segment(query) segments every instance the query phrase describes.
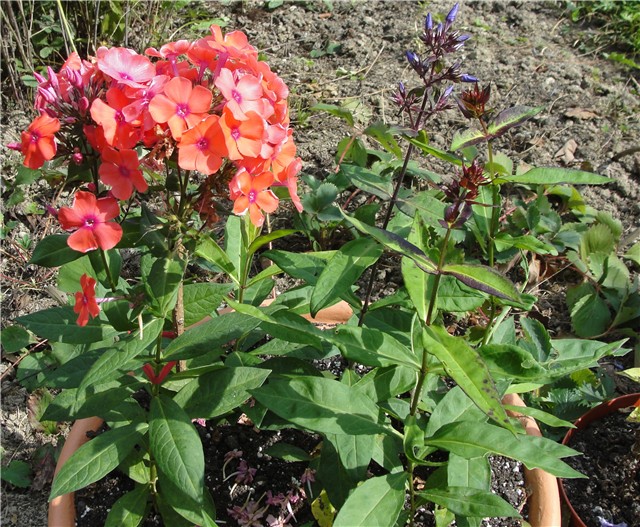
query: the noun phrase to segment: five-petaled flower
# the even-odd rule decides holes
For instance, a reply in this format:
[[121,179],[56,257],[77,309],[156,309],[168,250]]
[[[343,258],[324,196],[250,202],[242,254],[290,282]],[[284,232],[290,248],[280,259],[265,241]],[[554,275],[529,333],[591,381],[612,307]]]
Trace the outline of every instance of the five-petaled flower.
[[178,146],[179,150],[178,165],[185,170],[196,170],[205,175],[209,175],[215,173],[222,166],[222,159],[226,153],[225,143],[221,128],[219,124],[219,117],[213,115],[208,117],[183,134],[180,142]]
[[270,172],[264,172],[254,177],[245,170],[240,170],[230,185],[231,189],[231,196],[235,201],[233,209],[235,214],[242,215],[248,211],[252,223],[257,227],[261,227],[264,222],[264,218],[262,211],[269,213],[274,212],[278,206],[278,199],[275,195],[269,188],[274,182],[274,175]]
[[75,301],[74,312],[78,314],[77,323],[80,326],[86,326],[89,320],[89,317],[94,318],[98,316],[100,312],[95,293],[96,280],[86,274],[83,274],[80,279],[81,291],[75,293]]
[[52,159],[56,153],[56,147],[54,134],[60,130],[60,121],[56,118],[43,114],[35,119],[29,126],[27,130],[22,132],[21,137],[21,152],[25,156],[24,165],[35,170],[43,165],[45,161]]
[[109,147],[106,147],[102,154],[102,162],[98,171],[101,181],[112,187],[111,192],[115,197],[121,200],[127,200],[132,195],[134,186],[138,192],[145,192],[148,186],[139,167],[140,163],[136,151],[128,149],[119,151]]
[[118,223],[110,221],[117,217],[120,211],[117,200],[113,197],[97,198],[94,194],[84,191],[78,191],[75,195],[72,207],[62,207],[57,215],[63,229],[69,231],[76,230],[67,240],[68,245],[73,249],[85,253],[97,249],[108,250],[116,246],[122,237],[122,228]]

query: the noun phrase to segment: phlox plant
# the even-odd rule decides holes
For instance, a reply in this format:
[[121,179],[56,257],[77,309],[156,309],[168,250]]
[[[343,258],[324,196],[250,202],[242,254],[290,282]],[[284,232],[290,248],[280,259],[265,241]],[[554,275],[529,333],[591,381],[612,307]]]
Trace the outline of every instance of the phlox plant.
[[[137,485],[112,508],[108,524],[138,525],[152,504],[161,512],[166,525],[215,525],[216,511],[205,484],[203,449],[192,420],[232,421],[242,414],[261,430],[296,427],[323,436],[304,476],[318,521],[337,526],[414,525],[418,511],[429,503],[437,525],[478,525],[487,516],[519,516],[519,512],[490,490],[489,454],[508,456],[561,477],[581,476],[561,459],[577,452],[544,438],[528,436],[501,400],[506,393],[535,390],[622,349],[624,340],[611,343],[550,336],[542,324],[527,314],[537,300],[528,290],[527,260],[563,253],[578,243],[549,206],[549,195],[575,199],[575,184],[605,184],[609,179],[581,171],[517,165],[496,147],[502,136],[543,110],[520,106],[496,111],[489,86],[465,72],[455,56],[470,38],[455,29],[457,5],[438,23],[428,14],[420,38],[422,48],[405,55],[418,80],[416,88],[401,83],[393,97],[398,110],[396,124],[372,123],[339,144],[339,170],[322,181],[304,177],[311,190],[299,199],[295,182],[301,168],[288,122],[287,88],[237,30],[224,36],[214,25],[211,35],[194,42],[176,41],[142,55],[123,48],[99,49],[90,62],[73,55],[60,70],[40,79],[37,102],[40,113],[17,145],[28,167],[61,172],[72,203],[56,212],[63,234],[51,234],[37,245],[31,262],[59,268],[59,288],[73,295],[72,304],[20,317],[18,323],[51,343],[51,353],[24,363],[37,373],[37,384],[62,390],[42,417],[53,421],[101,416],[110,428],[79,449],[55,478],[51,498],[84,487],[119,466]],[[349,239],[336,249],[305,253],[264,247],[294,230],[261,232],[280,200],[289,197],[298,212],[295,223],[311,240],[337,225]],[[461,111],[471,126],[455,135],[447,152],[430,144],[427,125],[445,111]],[[372,299],[378,264],[386,253],[399,260],[404,284],[387,297]],[[309,318],[342,301],[354,311],[348,324],[318,328]],[[246,526],[260,521],[266,510],[261,497],[230,509],[229,515]],[[438,158],[452,166],[445,178],[427,169],[419,155]],[[295,279],[295,284],[263,306],[281,272]],[[320,371],[319,360],[342,355],[346,367],[339,373]],[[353,115],[343,107],[324,105],[316,107],[354,124]],[[569,424],[541,411],[519,409],[555,427]],[[505,199],[516,185],[528,201],[506,209]],[[497,268],[513,261],[517,285]],[[571,212],[586,225],[594,219],[575,204]],[[269,264],[259,271],[251,264],[258,252]],[[354,188],[371,198],[355,207]],[[466,320],[467,327],[453,335],[453,320]],[[251,484],[251,467],[237,469]],[[215,273],[215,281],[198,281],[199,276]]]

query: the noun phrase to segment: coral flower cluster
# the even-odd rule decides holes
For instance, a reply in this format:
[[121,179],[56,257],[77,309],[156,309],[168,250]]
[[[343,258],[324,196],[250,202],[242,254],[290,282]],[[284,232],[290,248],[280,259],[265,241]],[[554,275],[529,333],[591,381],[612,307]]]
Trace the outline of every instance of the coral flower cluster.
[[[57,73],[49,67],[47,76],[36,74],[38,85],[35,105],[39,114],[22,134],[20,142],[8,146],[23,153],[25,166],[35,170],[56,157],[76,165],[77,180],[88,185],[74,194],[72,207],[63,207],[58,215],[62,229],[72,233],[67,242],[72,249],[84,253],[98,249],[109,250],[120,242],[124,232],[118,222],[134,200],[144,199],[138,195],[147,192],[151,183],[162,191],[166,176],[166,192],[170,192],[169,173],[195,185],[199,192],[181,196],[208,226],[217,216],[210,200],[218,199],[220,207],[241,215],[247,214],[254,225],[261,227],[265,213],[275,212],[279,202],[271,187],[284,186],[297,209],[303,209],[297,194],[297,176],[301,168],[289,124],[288,87],[262,60],[243,32],[235,31],[223,35],[220,27],[213,25],[208,36],[198,40],[169,42],[158,49],[148,48],[143,55],[124,47],[99,48],[95,56],[86,61],[73,52]],[[86,324],[87,309],[83,308],[82,320]]]

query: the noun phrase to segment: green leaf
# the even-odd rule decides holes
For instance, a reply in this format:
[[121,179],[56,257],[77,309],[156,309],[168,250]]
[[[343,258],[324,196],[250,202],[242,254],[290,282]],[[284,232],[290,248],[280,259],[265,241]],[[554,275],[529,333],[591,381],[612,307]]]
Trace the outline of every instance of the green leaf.
[[348,477],[354,485],[366,478],[367,470],[371,460],[375,437],[374,435],[325,434],[325,441],[331,442],[336,451]]
[[151,345],[155,343],[162,329],[164,320],[160,319],[153,319],[141,329],[135,332],[119,342],[117,346],[102,353],[92,366],[83,379],[79,387],[79,393],[87,391],[91,386],[119,377],[124,373],[120,370]]
[[461,132],[456,132],[454,135],[451,146],[451,151],[455,151],[473,145],[478,144],[487,140],[487,137],[482,130],[472,129],[468,129]]
[[148,501],[151,495],[151,493],[149,485],[136,485],[135,489],[127,493],[117,500],[109,512],[105,523],[105,527],[137,527],[144,519]]
[[150,271],[144,282],[146,290],[152,300],[152,308],[157,315],[163,318],[166,317],[173,308],[177,300],[178,290],[182,281],[185,265],[183,261],[176,256],[165,258],[159,258],[154,261]]
[[372,226],[366,224],[342,212],[344,218],[360,231],[371,236],[386,247],[415,261],[418,266],[424,271],[430,273],[435,273],[437,266],[426,255],[423,251],[403,238],[391,232]]
[[46,237],[39,242],[34,250],[29,263],[46,267],[57,267],[82,257],[83,253],[72,249],[68,246],[67,241],[70,235],[62,234],[54,234]]
[[163,474],[178,488],[197,503],[202,505],[204,497],[203,493],[204,485],[204,454],[198,433],[192,424],[189,417],[176,402],[164,395],[152,398],[150,413],[149,432],[150,448],[151,452]]
[[397,364],[402,364],[418,371],[421,366],[420,362],[413,352],[389,334],[375,329],[353,326],[342,326],[338,327],[335,336],[326,336],[338,348],[347,359],[370,366],[393,366]]
[[383,368],[378,367],[369,372],[356,383],[354,388],[360,390],[375,402],[385,401],[398,395],[407,392],[415,386],[417,380],[415,368],[394,365],[389,367]]
[[383,250],[379,244],[369,238],[359,238],[346,243],[328,262],[318,278],[310,300],[310,311],[312,318],[322,309],[329,306],[338,301],[341,295],[350,289],[350,288],[368,267],[374,264],[382,254]]
[[408,479],[405,472],[371,478],[366,481],[351,494],[339,512],[332,527],[393,527],[404,504],[405,496],[405,486]]
[[491,466],[487,457],[478,457],[467,459],[450,453],[447,468],[447,485],[451,487],[464,487],[488,491],[490,491],[491,485]]
[[389,429],[378,423],[378,410],[374,402],[359,391],[334,380],[325,378],[300,376],[292,379],[272,381],[268,384],[250,392],[258,401],[277,415],[307,429],[323,433],[340,434],[356,434],[373,435],[379,433],[389,433]]
[[426,445],[446,450],[466,458],[483,456],[490,452],[521,461],[528,469],[540,468],[558,477],[568,478],[583,477],[581,474],[562,461],[563,457],[577,455],[576,451],[546,438],[520,434],[515,436],[508,430],[486,423],[464,421],[444,425],[432,436],[425,440]]
[[51,308],[17,318],[16,321],[38,336],[54,342],[62,342],[70,344],[80,344],[103,341],[115,335],[115,329],[98,319],[91,319],[87,325],[82,327],[77,325],[77,315],[71,306]]
[[321,221],[328,221],[335,220],[336,213],[339,221],[339,213],[333,203],[337,198],[339,191],[337,186],[328,182],[324,182],[311,192],[303,196],[301,199],[305,212],[316,216]]
[[263,453],[272,457],[282,459],[288,462],[307,462],[313,459],[307,452],[297,446],[282,442],[277,442],[264,450]]
[[394,136],[399,130],[395,127],[390,126],[380,121],[367,126],[363,132],[366,135],[373,138],[381,144],[385,150],[394,154],[398,158],[402,158],[402,150],[398,144]]
[[449,486],[445,488],[431,488],[423,492],[419,492],[418,495],[447,509],[457,515],[472,517],[515,517],[519,518],[520,514],[505,500],[489,491],[465,487]]
[[505,409],[525,415],[532,417],[537,421],[552,427],[577,428],[570,422],[559,418],[553,415],[536,408],[528,407],[527,406],[523,407],[511,405],[504,405]]
[[216,283],[207,282],[203,283],[185,284],[183,290],[184,314],[184,322],[186,327],[190,326],[210,315],[220,306],[224,297],[233,289],[234,285],[230,283]]
[[633,261],[636,265],[640,266],[640,242],[636,242],[623,256],[623,258]]
[[236,275],[236,268],[222,248],[208,235],[202,235],[199,239],[195,251],[195,255],[200,257],[216,266],[226,273],[232,279],[237,282],[238,278]]
[[421,131],[417,137],[405,137],[409,142],[420,149],[427,155],[432,155],[437,158],[447,162],[456,166],[462,166],[462,160],[457,156],[431,146],[425,132]]
[[362,190],[378,197],[385,201],[390,199],[393,192],[392,182],[390,178],[386,177],[367,169],[356,165],[342,164],[340,167],[341,174],[345,176],[353,185]]
[[250,245],[248,249],[248,255],[252,255],[259,249],[265,245],[271,242],[296,233],[300,231],[293,229],[279,229],[271,232],[260,236],[253,241]]
[[0,472],[0,476],[3,481],[7,482],[16,487],[22,488],[26,488],[30,486],[32,481],[32,474],[30,464],[21,460],[17,460],[13,459],[7,466],[3,466]]
[[534,116],[543,110],[543,107],[530,107],[519,105],[504,110],[499,113],[488,126],[488,131],[492,139],[493,138],[500,137],[510,129],[521,124],[525,121]]
[[54,479],[49,500],[67,493],[75,491],[99,480],[119,465],[142,438],[148,427],[146,423],[134,423],[118,428],[112,429],[100,434],[80,447],[63,466]]
[[478,351],[487,365],[492,376],[498,379],[510,380],[522,382],[525,381],[535,381],[541,378],[546,372],[544,368],[535,360],[530,351],[519,346],[504,344],[488,344],[479,348]]
[[572,169],[556,167],[535,167],[524,173],[499,178],[499,182],[505,182],[523,184],[543,185],[570,184],[576,185],[581,184],[591,185],[598,184],[605,184],[611,182],[611,178],[588,172]]
[[12,325],[14,326],[9,326],[3,329],[0,334],[0,340],[3,349],[3,353],[14,353],[28,346],[30,342],[30,337],[28,332],[20,326]]
[[466,343],[464,339],[449,335],[445,329],[439,326],[425,326],[422,333],[425,349],[437,357],[442,363],[446,371],[482,411],[492,419],[509,430],[515,432],[515,428],[508,418],[504,409],[501,404],[500,397],[486,365],[478,353]]
[[526,304],[523,301],[520,294],[511,281],[495,270],[486,266],[470,264],[446,264],[442,270],[443,274],[453,276],[469,287],[497,297],[505,300],[518,307],[526,308]]
[[238,367],[225,367],[197,377],[184,386],[174,397],[174,401],[192,418],[213,418],[229,412],[238,407],[250,397],[248,390],[260,387],[269,375],[270,370],[262,368]]
[[231,341],[241,337],[255,328],[259,324],[259,320],[244,314],[236,313],[227,313],[191,328],[171,342],[164,350],[164,357],[167,361],[193,358],[206,353],[210,354],[211,360],[223,353],[223,346]]
[[425,432],[427,436],[433,435],[438,429],[448,423],[467,420],[477,422],[482,420],[484,415],[480,409],[474,404],[472,400],[458,385],[447,392],[437,405],[431,414],[428,421]]
[[309,108],[310,111],[314,111],[316,112],[323,111],[340,118],[347,122],[348,125],[352,127],[354,126],[354,119],[350,111],[341,106],[331,104],[319,103]]
[[497,251],[503,251],[508,249],[514,247],[524,250],[528,250],[538,254],[550,254],[556,256],[558,253],[554,246],[538,239],[532,235],[512,236],[510,234],[502,232],[497,235],[495,239],[495,246]]
[[593,337],[602,334],[606,331],[611,322],[611,314],[606,303],[591,284],[584,283],[579,286],[574,288],[569,288],[567,292],[567,303],[569,307],[572,324],[577,335],[584,338]]

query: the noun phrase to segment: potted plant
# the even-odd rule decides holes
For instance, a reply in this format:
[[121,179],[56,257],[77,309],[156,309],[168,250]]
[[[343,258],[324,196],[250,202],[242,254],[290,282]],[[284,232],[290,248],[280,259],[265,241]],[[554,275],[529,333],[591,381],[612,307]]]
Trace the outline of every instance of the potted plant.
[[[418,510],[429,503],[442,525],[458,517],[475,524],[484,516],[519,516],[518,510],[490,491],[489,454],[502,454],[559,477],[579,476],[563,459],[576,453],[545,438],[530,436],[509,411],[532,415],[531,409],[504,406],[501,397],[541,378],[557,378],[622,346],[550,338],[545,329],[525,315],[536,299],[495,268],[508,255],[555,254],[564,241],[557,230],[541,230],[535,218],[553,213],[544,192],[545,185],[606,183],[609,179],[582,171],[518,166],[494,149],[496,140],[542,110],[519,106],[496,113],[488,106],[490,94],[452,58],[469,39],[454,28],[457,4],[438,25],[428,14],[421,37],[426,52],[405,54],[419,81],[414,89],[400,84],[393,100],[409,126],[373,123],[340,146],[340,171],[322,183],[306,177],[310,192],[301,200],[295,182],[300,168],[288,120],[287,88],[238,30],[225,35],[217,25],[202,40],[171,42],[142,56],[127,48],[100,48],[91,62],[72,55],[60,71],[39,78],[37,106],[41,111],[17,146],[29,168],[52,170],[74,192],[73,203],[55,212],[65,234],[50,235],[36,246],[31,262],[59,269],[59,287],[74,296],[75,303],[18,318],[18,323],[51,343],[53,353],[42,357],[41,384],[62,390],[44,414],[46,419],[70,420],[96,416],[107,421],[109,429],[78,449],[57,473],[51,493],[52,501],[96,481],[119,465],[137,484],[112,507],[108,521],[117,524],[124,516],[141,521],[152,504],[169,524],[214,525],[216,514],[204,478],[203,446],[192,423],[194,419],[222,420],[242,412],[260,429],[295,427],[323,435],[321,454],[312,461],[318,498],[337,526],[415,524]],[[349,240],[336,250],[308,253],[267,246],[294,233],[294,229],[266,230],[265,214],[276,212],[279,199],[289,198],[298,211],[297,226],[309,237],[338,224]],[[430,146],[426,130],[429,120],[454,107],[454,87],[462,82],[476,85],[460,93],[455,103],[473,125],[453,138],[450,153]],[[399,260],[404,284],[387,297],[374,300],[372,292],[384,252]],[[307,320],[343,300],[355,310],[353,319],[337,327],[321,328]],[[535,195],[535,202],[518,201],[512,221],[502,222],[503,192],[516,185]],[[417,151],[450,163],[452,176],[445,180],[409,162]],[[354,186],[377,199],[354,210],[338,194]],[[260,306],[273,293],[273,276],[283,272],[296,281],[267,306]],[[340,354],[347,365],[340,372],[323,375],[315,362]],[[482,319],[456,334],[449,321],[472,313]],[[408,177],[428,177],[432,185],[413,194],[403,185]],[[326,104],[323,109],[354,123],[350,111]],[[239,511],[267,512],[260,500],[251,500]],[[367,477],[372,459],[381,467],[381,475]],[[367,149],[362,137],[375,141],[382,150]],[[268,263],[264,269],[253,264],[258,254]],[[476,145],[486,145],[485,164]],[[557,360],[565,352],[573,356],[570,362]],[[426,474],[423,486],[416,484],[418,474]],[[216,314],[223,303],[233,311]],[[124,257],[134,260],[124,273]],[[535,419],[551,419],[541,411]]]
[[[597,406],[588,411],[575,422],[575,427],[569,430],[561,443],[567,445],[576,445],[578,440],[582,439],[576,448],[585,451],[585,457],[580,461],[579,468],[590,480],[570,483],[560,479],[560,491],[564,502],[568,508],[572,523],[575,527],[583,527],[600,524],[605,525],[633,525],[633,521],[638,519],[637,500],[637,478],[632,477],[637,471],[637,456],[640,434],[638,426],[638,407],[640,407],[640,392],[616,397]],[[587,503],[580,496],[589,495]],[[625,478],[624,471],[630,471],[630,476]],[[631,420],[634,408],[635,420]],[[632,427],[631,422],[636,422],[636,427]],[[619,430],[622,425],[625,431]]]

